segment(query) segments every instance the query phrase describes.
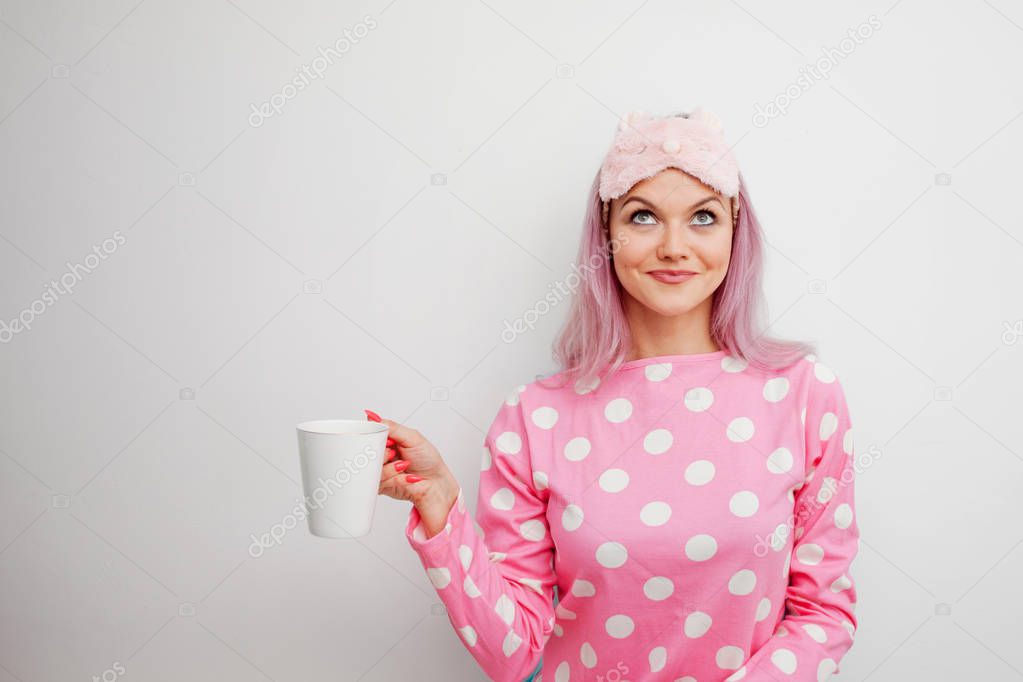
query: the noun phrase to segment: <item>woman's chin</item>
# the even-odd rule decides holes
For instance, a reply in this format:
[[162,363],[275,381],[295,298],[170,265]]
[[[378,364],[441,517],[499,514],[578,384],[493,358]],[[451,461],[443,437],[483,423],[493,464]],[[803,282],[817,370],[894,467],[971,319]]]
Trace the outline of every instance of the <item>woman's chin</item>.
[[689,296],[678,296],[668,297],[663,295],[654,297],[643,302],[644,305],[659,314],[666,317],[670,317],[682,315],[691,311],[694,307],[693,302]]

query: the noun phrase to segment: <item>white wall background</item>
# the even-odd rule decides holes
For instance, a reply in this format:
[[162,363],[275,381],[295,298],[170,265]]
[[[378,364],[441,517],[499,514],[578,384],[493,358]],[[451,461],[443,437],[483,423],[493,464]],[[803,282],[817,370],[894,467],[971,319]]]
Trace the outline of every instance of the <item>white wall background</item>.
[[[1023,420],[1019,419],[1023,301],[1023,205],[1017,200],[1023,123],[1023,7],[1007,0],[845,2],[632,2],[149,0],[3,0],[0,4],[0,296],[0,378],[0,682],[91,680],[481,680],[403,534],[409,505],[381,497],[372,535],[351,542],[314,539],[301,526],[256,558],[250,540],[290,515],[301,495],[293,424],[308,417],[361,416],[364,407],[415,426],[437,444],[474,501],[483,433],[509,389],[554,369],[548,350],[568,304],[510,345],[501,341],[502,322],[520,317],[567,275],[578,244],[585,194],[620,114],[637,107],[662,114],[703,104],[721,115],[770,242],[767,286],[776,331],[816,341],[846,389],[861,451],[870,457],[858,481],[860,628],[841,680],[1017,680],[1023,677],[1023,547]],[[369,21],[376,25],[299,93],[283,88],[327,46]],[[44,301],[50,281],[90,262],[74,289]],[[753,113],[791,88],[786,114],[755,122]],[[831,60],[828,79],[796,80],[818,60]],[[262,121],[251,112],[276,94],[284,105]],[[841,43],[864,25],[869,38]],[[32,328],[11,330],[21,316]]]

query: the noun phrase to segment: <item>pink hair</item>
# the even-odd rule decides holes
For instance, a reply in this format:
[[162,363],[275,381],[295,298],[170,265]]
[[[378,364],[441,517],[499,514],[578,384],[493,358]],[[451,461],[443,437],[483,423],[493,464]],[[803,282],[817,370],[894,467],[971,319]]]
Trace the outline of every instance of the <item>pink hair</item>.
[[[587,382],[616,370],[625,361],[630,347],[631,337],[622,304],[622,288],[607,255],[614,250],[605,234],[602,215],[602,202],[598,194],[600,176],[599,170],[589,193],[578,257],[581,272],[585,273],[573,299],[569,316],[553,345],[553,357],[562,369],[551,378],[560,377],[560,385],[580,381]],[[786,367],[817,350],[812,343],[774,338],[766,335],[764,299],[762,285],[764,243],[760,224],[750,202],[741,171],[739,177],[739,213],[733,232],[730,262],[725,278],[712,295],[711,336],[722,350],[758,369],[776,369]]]

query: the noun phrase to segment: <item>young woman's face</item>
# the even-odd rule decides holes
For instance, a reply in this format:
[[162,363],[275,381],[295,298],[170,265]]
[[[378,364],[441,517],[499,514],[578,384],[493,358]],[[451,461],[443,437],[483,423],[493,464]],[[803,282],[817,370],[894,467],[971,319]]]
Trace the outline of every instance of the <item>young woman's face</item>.
[[[709,311],[713,293],[725,277],[730,259],[733,228],[730,201],[694,177],[674,168],[669,168],[634,185],[627,193],[611,202],[608,219],[611,238],[622,242],[614,255],[613,262],[618,277],[628,295],[649,309],[664,316],[678,316],[705,305]],[[658,270],[684,270],[696,273],[678,283],[657,280],[651,273]]]

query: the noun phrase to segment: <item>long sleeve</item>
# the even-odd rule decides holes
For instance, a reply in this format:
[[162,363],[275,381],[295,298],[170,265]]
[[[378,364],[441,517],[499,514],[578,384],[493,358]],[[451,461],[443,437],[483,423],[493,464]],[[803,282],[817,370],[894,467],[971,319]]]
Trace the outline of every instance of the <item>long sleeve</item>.
[[475,522],[467,509],[461,487],[442,531],[427,539],[417,509],[411,508],[405,535],[420,558],[428,576],[447,609],[448,617],[467,649],[485,673],[495,681],[520,682],[534,671],[554,628],[553,592],[556,579],[553,567],[553,543],[546,517],[547,498],[543,474],[534,475],[519,392],[515,390],[501,406],[485,438]]
[[749,682],[778,682],[782,680],[817,682],[839,672],[839,663],[851,646],[858,623],[855,615],[856,589],[849,568],[857,553],[860,533],[855,515],[854,488],[854,453],[850,418],[842,387],[829,368],[814,367],[804,420],[808,471],[805,481],[795,494],[794,546],[789,563],[789,584],[786,591],[785,614],[772,637],[746,660],[743,666],[727,679]]

